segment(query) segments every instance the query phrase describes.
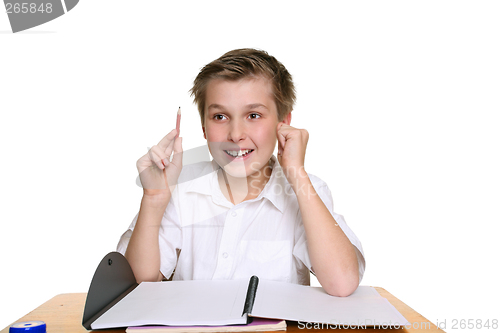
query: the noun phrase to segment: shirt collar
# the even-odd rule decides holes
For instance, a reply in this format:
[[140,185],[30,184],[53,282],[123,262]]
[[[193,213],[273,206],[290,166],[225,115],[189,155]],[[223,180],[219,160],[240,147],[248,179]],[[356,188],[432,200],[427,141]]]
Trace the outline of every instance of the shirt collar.
[[268,182],[257,198],[253,200],[258,200],[261,198],[267,198],[282,214],[284,211],[286,196],[288,192],[292,190],[290,185],[287,180],[279,163],[276,157],[274,155],[270,158],[273,164],[272,174]]
[[[223,196],[218,183],[217,170],[221,167],[213,160],[209,163],[208,163],[202,171],[202,176],[187,182],[185,190],[187,192],[192,192],[212,196],[212,198],[215,203],[230,207],[234,206]],[[248,202],[257,201],[265,198],[269,200],[282,214],[284,211],[286,196],[292,190],[274,154],[271,159],[273,165],[271,177],[257,198],[246,201]]]
[[213,195],[214,178],[217,182],[217,170],[220,168],[214,159],[203,168],[201,172],[201,176],[199,175],[194,175],[197,177],[194,179],[186,179],[185,192],[193,192],[206,195]]

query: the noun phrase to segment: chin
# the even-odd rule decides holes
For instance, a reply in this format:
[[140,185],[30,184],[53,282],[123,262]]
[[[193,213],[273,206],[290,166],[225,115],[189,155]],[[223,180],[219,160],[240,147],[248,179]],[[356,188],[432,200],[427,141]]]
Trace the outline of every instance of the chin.
[[240,178],[247,177],[251,174],[253,170],[252,170],[243,162],[236,161],[232,161],[224,165],[223,168],[225,172],[233,177]]

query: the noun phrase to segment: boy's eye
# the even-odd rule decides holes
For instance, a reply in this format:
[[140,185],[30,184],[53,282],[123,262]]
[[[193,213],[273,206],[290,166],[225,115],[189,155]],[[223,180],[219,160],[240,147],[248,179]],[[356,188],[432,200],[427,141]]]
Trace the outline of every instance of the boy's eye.
[[213,118],[217,120],[223,120],[225,116],[221,114],[215,114]]
[[256,113],[253,113],[249,115],[250,119],[256,119],[261,117],[260,115]]

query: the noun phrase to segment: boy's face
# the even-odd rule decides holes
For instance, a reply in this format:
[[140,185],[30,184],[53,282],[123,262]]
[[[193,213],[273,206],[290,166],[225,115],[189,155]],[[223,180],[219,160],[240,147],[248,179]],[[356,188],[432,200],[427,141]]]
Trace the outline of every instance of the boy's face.
[[272,91],[272,86],[268,79],[261,77],[247,78],[236,81],[229,81],[221,79],[216,79],[209,81],[206,92],[205,116],[203,129],[205,138],[208,142],[210,152],[215,160],[229,174],[235,177],[247,177],[259,171],[266,166],[273,153],[277,141],[276,130],[278,122],[278,114]]

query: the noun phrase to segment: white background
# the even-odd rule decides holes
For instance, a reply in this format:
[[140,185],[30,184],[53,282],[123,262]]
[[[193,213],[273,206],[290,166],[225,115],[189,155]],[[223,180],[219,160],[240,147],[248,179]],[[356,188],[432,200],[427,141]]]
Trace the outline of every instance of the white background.
[[198,114],[187,91],[201,67],[231,49],[245,47],[263,48],[283,62],[295,79],[299,99],[293,112],[292,126],[308,129],[310,136],[306,158],[306,170],[326,181],[332,190],[336,212],[343,215],[364,246],[367,264],[362,284],[383,287],[434,323],[446,321],[446,331],[451,332],[452,320],[500,319],[498,303],[498,237],[500,186],[499,123],[500,103],[500,3],[496,1],[320,1],[300,2],[278,1],[96,1],[84,0],[65,16],[22,33],[12,34],[6,13],[0,13],[0,137],[1,147],[0,328],[8,325],[59,293],[86,292],[97,264],[106,253],[114,250],[118,240],[138,210],[142,191],[135,184],[135,161],[175,126],[176,107],[183,106],[182,134],[184,150],[204,145]]

